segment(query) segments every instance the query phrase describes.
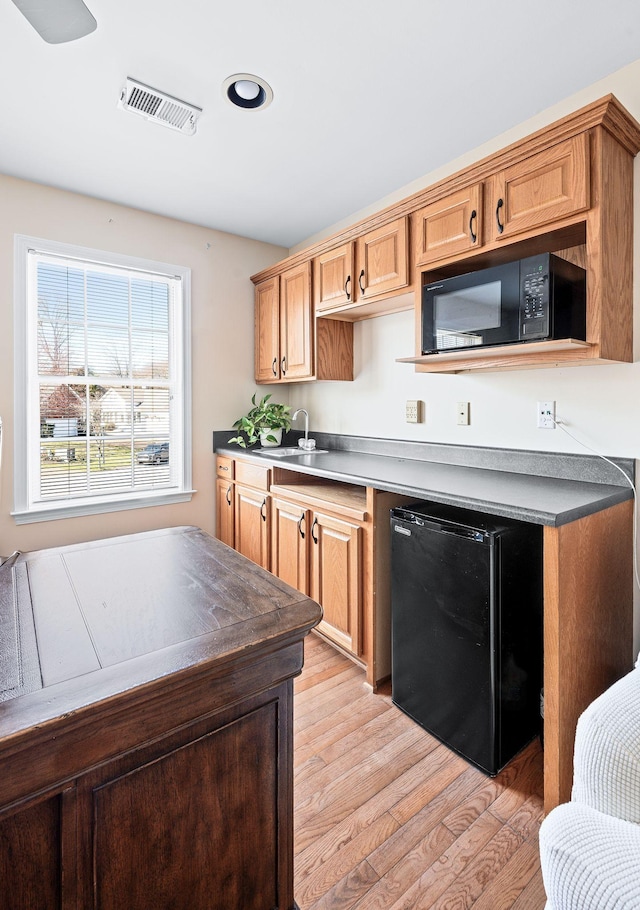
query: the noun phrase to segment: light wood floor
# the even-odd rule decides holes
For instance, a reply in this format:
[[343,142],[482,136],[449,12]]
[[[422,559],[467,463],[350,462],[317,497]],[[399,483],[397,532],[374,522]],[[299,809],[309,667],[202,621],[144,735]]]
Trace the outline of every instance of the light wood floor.
[[373,695],[364,682],[363,672],[312,632],[305,641],[305,668],[295,684],[295,896],[301,910],[461,910],[472,907],[476,910],[542,910],[546,901],[540,873],[537,836],[542,816],[542,754],[538,742],[530,744],[498,777],[490,779],[450,751],[391,704],[390,693]]

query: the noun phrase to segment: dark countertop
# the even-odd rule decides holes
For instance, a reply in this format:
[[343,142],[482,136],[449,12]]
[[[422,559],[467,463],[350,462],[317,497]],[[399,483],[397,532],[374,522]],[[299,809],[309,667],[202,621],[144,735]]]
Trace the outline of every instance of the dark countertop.
[[223,667],[302,636],[320,620],[322,614],[319,605],[197,528],[172,528],[22,554],[12,566],[0,567],[0,753],[7,739],[35,725],[42,726],[76,715],[79,719],[85,709],[167,679],[193,676],[201,668]]
[[[234,445],[219,444],[215,450],[220,454],[248,458],[255,462],[298,471],[305,474],[407,495],[549,526],[560,526],[630,499],[632,495],[631,487],[612,468],[614,482],[598,482],[540,475],[534,472],[547,470],[537,464],[543,457],[538,453],[532,453],[532,470],[522,473],[514,470],[507,458],[508,450],[484,450],[484,462],[493,463],[502,466],[500,470],[483,466],[395,456],[389,453],[394,447],[390,441],[385,447],[387,454],[376,454],[351,450],[332,450],[324,454],[307,454],[278,458],[255,454]],[[553,456],[558,460],[569,461],[569,468],[579,469],[573,476],[592,476],[583,467],[584,457],[571,462],[571,456]],[[442,457],[458,458],[461,447],[452,447]],[[513,463],[517,465],[519,453],[515,453]],[[414,453],[417,446],[409,444],[408,448]],[[405,447],[401,442],[396,446],[400,451]]]

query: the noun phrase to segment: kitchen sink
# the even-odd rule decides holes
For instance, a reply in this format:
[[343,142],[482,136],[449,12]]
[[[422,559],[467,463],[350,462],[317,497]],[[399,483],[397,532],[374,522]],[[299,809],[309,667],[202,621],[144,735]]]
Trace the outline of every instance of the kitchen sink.
[[278,447],[258,449],[253,449],[252,454],[258,454],[277,458],[291,456],[318,454],[323,454],[328,452],[328,450],[315,448],[310,450],[306,450],[298,446],[293,447]]

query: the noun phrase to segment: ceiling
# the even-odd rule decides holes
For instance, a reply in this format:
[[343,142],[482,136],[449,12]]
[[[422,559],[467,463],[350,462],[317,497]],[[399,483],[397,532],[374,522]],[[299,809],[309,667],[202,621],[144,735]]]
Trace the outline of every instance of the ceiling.
[[[499,134],[640,57],[640,5],[637,0],[547,0],[355,0],[245,0],[223,4],[214,0],[85,0],[99,24],[94,33],[68,44],[46,45],[10,0],[0,0],[1,172],[207,226],[290,247]],[[117,102],[127,75],[203,109],[195,136],[189,137],[117,108]],[[274,102],[264,111],[246,111],[230,106],[220,89],[225,78],[240,71],[264,77],[274,90]]]

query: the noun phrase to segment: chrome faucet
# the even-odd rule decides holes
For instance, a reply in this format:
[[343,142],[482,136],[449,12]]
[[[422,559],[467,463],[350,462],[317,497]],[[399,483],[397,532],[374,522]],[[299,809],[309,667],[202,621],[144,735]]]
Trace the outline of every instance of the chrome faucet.
[[299,414],[304,414],[305,418],[305,422],[304,439],[299,439],[298,444],[300,447],[308,451],[314,449],[316,444],[315,439],[308,439],[309,418],[308,411],[303,408],[299,408],[292,414],[292,421],[296,419]]

